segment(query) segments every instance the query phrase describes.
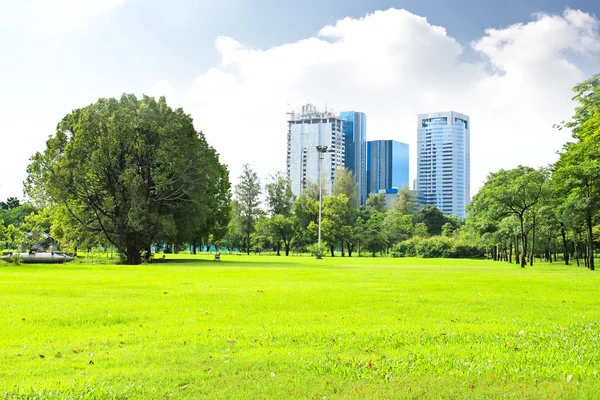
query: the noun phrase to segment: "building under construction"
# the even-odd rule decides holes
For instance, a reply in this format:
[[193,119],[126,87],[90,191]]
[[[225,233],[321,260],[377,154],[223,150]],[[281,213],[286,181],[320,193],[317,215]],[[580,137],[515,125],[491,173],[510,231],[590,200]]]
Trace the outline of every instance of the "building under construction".
[[[324,195],[332,194],[335,171],[337,167],[345,167],[345,146],[343,128],[343,121],[331,111],[321,111],[311,104],[305,104],[300,113],[289,112],[287,140],[287,176],[291,183],[293,193],[297,196],[301,195],[309,183],[318,183],[320,173],[323,177],[323,191]],[[323,156],[322,164],[319,166],[319,155],[316,146],[327,146],[327,151]]]

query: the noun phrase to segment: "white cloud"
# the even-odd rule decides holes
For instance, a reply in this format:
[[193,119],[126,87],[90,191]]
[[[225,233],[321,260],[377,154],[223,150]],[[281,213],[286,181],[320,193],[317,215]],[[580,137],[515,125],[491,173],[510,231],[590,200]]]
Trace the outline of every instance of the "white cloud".
[[58,32],[74,28],[80,29],[85,27],[95,18],[112,9],[123,5],[124,0],[32,0],[28,1],[8,1],[0,5],[0,29],[16,30],[31,29],[39,29],[54,32]]
[[194,116],[196,123],[229,166],[235,181],[243,163],[249,162],[263,177],[285,167],[286,121],[287,103],[296,109],[308,99],[323,107],[326,103],[336,111],[355,110],[368,113],[367,139],[393,139],[409,143],[411,147],[411,177],[416,176],[416,113],[453,109],[471,116],[472,194],[480,187],[489,172],[522,164],[541,166],[554,161],[556,152],[569,137],[569,133],[552,130],[551,125],[568,118],[572,114],[571,87],[589,74],[579,64],[582,58],[598,63],[600,56],[599,20],[581,11],[567,10],[561,15],[538,14],[529,23],[513,25],[503,29],[490,29],[471,46],[482,56],[482,61],[463,61],[463,47],[441,27],[430,25],[426,19],[402,10],[391,9],[373,13],[359,19],[346,18],[322,29],[317,36],[266,50],[248,49],[232,38],[220,37],[215,42],[222,62],[198,77],[192,85],[186,110]]

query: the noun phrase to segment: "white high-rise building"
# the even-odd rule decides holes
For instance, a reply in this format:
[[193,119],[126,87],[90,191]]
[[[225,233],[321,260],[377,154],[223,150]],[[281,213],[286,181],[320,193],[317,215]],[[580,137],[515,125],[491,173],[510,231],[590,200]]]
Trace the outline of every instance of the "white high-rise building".
[[[344,165],[344,143],[343,124],[342,120],[331,112],[318,110],[315,106],[308,104],[303,106],[301,113],[292,113],[288,123],[287,146],[287,176],[291,183],[293,193],[297,196],[301,195],[309,183],[319,183],[319,173],[323,173],[323,195],[332,194],[334,177],[336,168]],[[316,146],[327,146],[328,150],[323,156],[322,163],[319,167],[319,155]]]
[[465,208],[470,200],[470,118],[466,115],[450,111],[424,114],[418,114],[417,167],[417,188],[420,205],[434,205],[446,215],[455,215],[461,218],[465,217]]

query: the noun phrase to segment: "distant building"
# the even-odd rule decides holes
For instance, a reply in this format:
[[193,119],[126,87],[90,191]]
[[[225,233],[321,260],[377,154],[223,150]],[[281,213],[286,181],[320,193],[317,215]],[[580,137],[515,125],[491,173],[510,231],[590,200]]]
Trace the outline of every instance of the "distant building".
[[392,140],[377,140],[367,142],[367,187],[368,193],[379,193],[380,190],[408,187],[409,183],[409,148],[407,144]]
[[465,218],[465,208],[470,199],[470,118],[466,115],[450,111],[424,114],[418,114],[417,167],[417,190],[419,194],[419,204],[424,205],[434,205],[445,214],[457,216],[461,218]]
[[[345,158],[345,148],[344,135],[342,129],[342,120],[331,112],[318,110],[315,106],[309,104],[302,106],[302,113],[291,113],[288,122],[287,145],[287,176],[291,183],[293,193],[297,196],[301,195],[309,182],[318,183],[320,173],[323,174],[323,194],[327,195],[332,193],[335,169],[340,166],[344,166]],[[319,155],[315,146],[328,146],[328,151],[324,155],[321,166],[319,166]]]
[[354,174],[355,180],[357,187],[359,204],[365,204],[367,195],[366,147],[366,113],[351,111],[340,112],[340,117],[343,121],[343,129],[345,145],[345,167]]
[[390,188],[388,189],[382,189],[378,191],[379,194],[383,194],[385,199],[386,210],[387,209],[392,209],[393,205],[397,200],[398,198],[398,193],[399,189],[397,188]]

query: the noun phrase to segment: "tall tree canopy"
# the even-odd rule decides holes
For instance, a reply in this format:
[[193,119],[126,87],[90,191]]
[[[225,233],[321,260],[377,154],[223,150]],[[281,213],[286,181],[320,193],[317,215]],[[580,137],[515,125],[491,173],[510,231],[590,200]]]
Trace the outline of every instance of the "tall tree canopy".
[[503,170],[490,174],[483,187],[472,200],[468,207],[469,212],[473,214],[470,218],[475,219],[481,216],[489,220],[498,220],[511,215],[518,219],[521,242],[521,267],[525,267],[527,256],[527,239],[529,231],[535,226],[535,221],[538,205],[547,193],[548,187],[547,182],[548,176],[545,170],[522,166],[509,170]]
[[333,187],[333,195],[336,196],[343,194],[347,196],[349,200],[349,205],[352,207],[357,207],[359,204],[359,199],[358,186],[355,181],[355,178],[352,172],[348,169],[344,167],[338,167],[335,171],[335,177]]
[[34,155],[28,168],[26,191],[33,198],[41,196],[66,209],[70,218],[89,231],[100,233],[119,250],[128,264],[141,263],[143,251],[149,252],[151,244],[159,239],[174,242],[194,241],[199,229],[210,231],[216,222],[214,215],[228,214],[218,208],[228,206],[229,183],[227,170],[219,161],[217,152],[208,145],[203,134],[194,129],[192,118],[181,109],[172,110],[162,96],[158,101],[150,97],[137,98],[133,95],[124,95],[119,99],[100,99],[94,104],[73,111],[59,122],[55,135],[49,138],[45,152]]
[[239,177],[239,181],[235,188],[235,192],[237,203],[237,208],[239,213],[237,216],[240,220],[240,226],[245,238],[245,248],[248,254],[250,254],[251,242],[251,236],[255,231],[256,224],[259,218],[263,213],[261,207],[260,196],[262,192],[259,178],[256,172],[252,170],[249,164],[244,164],[242,173]]

